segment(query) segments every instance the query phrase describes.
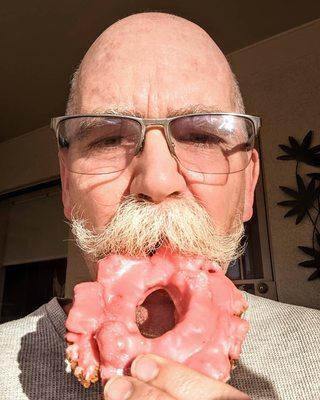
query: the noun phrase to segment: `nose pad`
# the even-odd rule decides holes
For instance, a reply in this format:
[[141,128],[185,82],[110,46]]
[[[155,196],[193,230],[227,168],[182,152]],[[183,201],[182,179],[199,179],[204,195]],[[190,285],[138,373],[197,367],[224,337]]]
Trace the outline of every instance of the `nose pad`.
[[172,157],[177,161],[178,161],[175,151],[175,146],[170,137],[170,136],[167,131],[168,127],[161,125],[155,125],[151,124],[146,126],[145,131],[142,142],[139,145],[136,151],[135,155],[137,155],[137,156],[141,154],[144,148],[145,143],[147,134],[149,133],[147,132],[156,128],[161,129],[162,134],[167,144],[168,149]]
[[158,203],[171,196],[180,194],[186,191],[186,183],[183,176],[179,173],[179,167],[177,161],[171,151],[163,130],[151,128],[146,132],[143,145],[136,158],[130,189],[130,194],[135,194],[148,199],[154,203]]

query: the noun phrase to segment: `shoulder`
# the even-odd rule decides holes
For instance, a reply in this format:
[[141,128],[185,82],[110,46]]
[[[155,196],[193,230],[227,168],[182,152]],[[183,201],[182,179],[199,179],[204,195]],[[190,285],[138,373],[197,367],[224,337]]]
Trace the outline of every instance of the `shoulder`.
[[54,343],[55,337],[59,340],[59,336],[56,331],[55,326],[55,318],[57,313],[63,313],[63,312],[56,298],[53,298],[49,303],[45,304],[30,314],[20,319],[4,323],[0,325],[0,363],[8,363],[7,359],[16,359],[21,349],[24,345],[30,348],[35,345],[39,345],[40,342],[45,342],[49,336]]
[[65,329],[64,325],[66,316],[61,306],[65,301],[55,298],[31,314],[21,319],[0,325],[0,400],[16,400],[39,399],[43,400],[60,399],[70,400],[75,399],[98,399],[101,392],[100,386],[96,385],[89,389],[82,387],[75,378],[73,374],[67,374],[65,370],[65,352],[66,344],[64,339]]
[[255,308],[262,308],[280,312],[284,310],[287,311],[289,310],[295,312],[310,312],[316,315],[320,315],[320,310],[315,309],[297,305],[285,303],[266,298],[242,291],[243,296],[245,297],[249,304],[251,306]]
[[5,323],[0,325],[0,382],[2,395],[4,399],[10,399],[14,398],[19,399],[23,399],[28,398],[23,395],[23,391],[20,387],[21,384],[19,378],[21,371],[21,350],[23,347],[24,338],[28,337],[36,332],[38,322],[45,314],[44,306],[42,306],[34,313],[23,318]]
[[243,317],[249,322],[250,328],[243,345],[238,368],[233,373],[233,384],[255,398],[286,398],[294,399],[298,398],[315,399],[314,395],[320,391],[319,377],[320,373],[320,311],[318,310],[295,305],[287,304],[245,293],[244,296],[250,305]]
[[306,349],[309,357],[313,358],[312,351],[319,355],[320,319],[320,311],[315,309],[294,305],[279,302],[250,294],[245,296],[250,306],[243,317],[249,321],[250,327],[248,335],[248,342],[252,347],[256,347],[260,348],[269,345],[276,349],[282,348],[283,350],[290,348],[292,352],[298,352],[302,349]]
[[63,323],[66,318],[66,316],[59,302],[60,300],[64,303],[66,299],[57,299],[56,297],[51,300],[23,318],[0,324],[0,335],[2,340],[6,335],[10,334],[14,334],[19,335],[19,334],[31,332],[37,328],[39,321],[45,321],[49,323],[53,323],[57,321],[61,321]]
[[245,319],[251,320],[256,324],[261,324],[267,327],[271,323],[273,329],[290,325],[294,325],[296,327],[303,327],[312,330],[320,331],[320,310],[280,302],[247,293],[245,293],[244,296],[249,304],[248,310],[245,314]]
[[47,312],[47,303],[30,314],[22,318],[1,324],[0,327],[0,366],[4,365],[8,366],[9,360],[17,360],[20,353],[20,351],[24,344],[40,340],[50,324]]
[[17,340],[22,336],[26,334],[35,330],[39,319],[43,318],[46,314],[45,305],[43,305],[33,313],[28,315],[25,317],[19,319],[4,323],[0,325],[0,334],[1,342],[0,347],[2,347],[9,342],[13,342]]
[[43,388],[48,387],[50,381],[49,376],[53,376],[60,366],[59,361],[63,362],[64,349],[63,348],[64,342],[58,331],[61,322],[61,329],[63,329],[63,311],[55,297],[48,303],[42,306],[30,314],[23,318],[5,323],[0,325],[0,375],[1,399],[24,399],[29,398],[29,394],[34,393],[35,387],[40,395],[34,398],[48,399],[45,395],[41,395]]

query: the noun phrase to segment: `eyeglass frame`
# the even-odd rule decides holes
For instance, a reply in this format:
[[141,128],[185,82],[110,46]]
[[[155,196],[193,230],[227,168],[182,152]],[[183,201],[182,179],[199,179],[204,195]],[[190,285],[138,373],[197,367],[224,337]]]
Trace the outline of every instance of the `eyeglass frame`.
[[[165,137],[171,156],[179,162],[179,159],[174,150],[174,145],[170,133],[169,124],[173,121],[185,117],[189,117],[211,115],[230,116],[241,117],[249,120],[252,122],[254,129],[253,138],[256,138],[262,125],[261,121],[261,117],[248,114],[228,112],[205,112],[203,113],[195,113],[179,115],[171,117],[159,119],[149,118],[142,118],[134,116],[114,113],[100,114],[77,114],[60,116],[51,118],[50,125],[51,128],[55,133],[59,149],[67,146],[66,144],[62,145],[61,142],[61,137],[58,132],[58,126],[60,122],[73,118],[102,117],[119,117],[133,120],[139,123],[141,127],[140,139],[135,150],[134,157],[137,156],[142,149],[147,130],[146,128],[151,126],[156,127],[163,127]],[[212,174],[221,174],[219,173],[209,173]],[[62,138],[67,143],[66,139]]]

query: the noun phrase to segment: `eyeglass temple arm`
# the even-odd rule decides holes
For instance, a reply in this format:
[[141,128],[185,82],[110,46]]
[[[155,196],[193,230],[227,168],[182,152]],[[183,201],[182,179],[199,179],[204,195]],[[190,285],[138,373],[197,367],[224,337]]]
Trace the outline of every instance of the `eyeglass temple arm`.
[[50,125],[50,127],[55,133],[59,148],[69,148],[69,142],[59,134],[57,130],[57,126],[59,122],[62,118],[58,118],[51,118]]

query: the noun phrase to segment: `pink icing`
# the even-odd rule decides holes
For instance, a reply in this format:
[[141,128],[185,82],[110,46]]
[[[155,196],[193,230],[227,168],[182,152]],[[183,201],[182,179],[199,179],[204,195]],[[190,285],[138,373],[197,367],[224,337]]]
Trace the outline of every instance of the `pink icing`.
[[[151,353],[183,363],[202,373],[225,382],[230,378],[231,361],[239,358],[242,343],[249,328],[248,322],[239,317],[248,306],[241,293],[224,274],[218,265],[200,257],[186,257],[172,253],[167,249],[161,249],[151,257],[141,259],[116,255],[109,256],[99,262],[97,281],[78,284],[75,288],[74,302],[66,322],[68,347],[67,358],[79,381],[87,387],[100,376],[103,384],[112,376],[125,374],[136,355]],[[177,321],[173,329],[156,338],[147,338],[142,336],[136,323],[136,309],[152,291],[158,288],[166,289],[175,304]]]

